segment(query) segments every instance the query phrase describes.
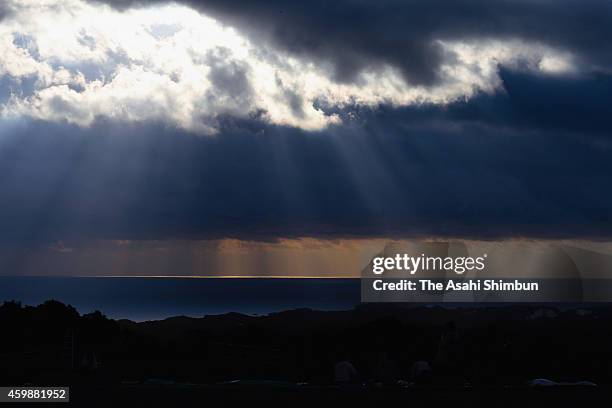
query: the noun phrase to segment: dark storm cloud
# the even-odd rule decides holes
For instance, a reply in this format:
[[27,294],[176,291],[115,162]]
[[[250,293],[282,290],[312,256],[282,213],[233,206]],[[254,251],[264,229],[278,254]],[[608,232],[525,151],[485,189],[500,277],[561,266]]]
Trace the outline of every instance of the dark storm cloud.
[[1,4],[0,5],[0,21],[2,21],[9,13],[9,11],[7,5]]
[[[398,68],[411,83],[427,84],[436,81],[441,60],[453,57],[444,55],[435,40],[444,40],[521,39],[533,43],[541,43],[566,50],[575,54],[588,70],[609,72],[612,61],[612,44],[605,39],[612,38],[612,2],[596,0],[461,0],[371,1],[341,0],[335,1],[317,0],[302,2],[283,0],[256,1],[242,0],[179,0],[227,24],[234,26],[260,41],[269,41],[294,54],[306,56],[330,65],[338,81],[353,81],[359,72],[387,63]],[[165,1],[144,2],[139,0],[92,0],[110,4],[120,9]]]
[[515,236],[612,238],[612,192],[609,187],[612,165],[611,82],[609,76],[564,80],[502,71],[506,92],[444,107],[339,111],[346,119],[345,124],[315,134],[267,124],[259,120],[220,119],[220,136],[199,137],[157,124],[126,125],[100,122],[88,129],[49,123],[0,123],[0,240],[6,243],[52,242],[81,238],[145,239],[234,237],[264,239],[297,236],[465,236],[478,238]]
[[399,121],[415,123],[471,123],[484,125],[498,129],[510,128],[524,132],[554,131],[563,133],[578,132],[586,138],[609,133],[612,128],[612,75],[594,75],[587,77],[563,77],[531,74],[508,70],[502,68],[499,73],[504,89],[504,93],[492,95],[481,95],[467,102],[453,104],[442,108],[430,105],[400,109],[389,109],[383,107],[377,111],[377,119],[393,122]]

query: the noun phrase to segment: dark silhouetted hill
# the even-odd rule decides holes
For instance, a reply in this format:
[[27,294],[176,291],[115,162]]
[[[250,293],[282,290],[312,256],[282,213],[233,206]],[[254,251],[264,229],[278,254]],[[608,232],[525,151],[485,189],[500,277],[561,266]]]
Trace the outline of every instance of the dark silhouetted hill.
[[267,380],[329,384],[333,382],[333,366],[341,357],[351,360],[357,370],[361,381],[395,383],[399,380],[411,381],[413,363],[422,359],[432,366],[434,380],[451,384],[498,385],[523,384],[531,378],[550,378],[560,381],[590,380],[603,384],[612,384],[612,306],[562,308],[552,306],[518,305],[487,307],[462,307],[375,305],[364,305],[348,311],[318,311],[302,309],[256,316],[233,313],[196,318],[176,317],[158,321],[138,322],[108,319],[99,311],[81,316],[73,307],[51,300],[37,306],[24,306],[17,302],[5,302],[0,308],[0,362],[2,382],[11,384],[85,382],[104,384],[141,383],[155,379],[174,382],[203,384],[234,380]]

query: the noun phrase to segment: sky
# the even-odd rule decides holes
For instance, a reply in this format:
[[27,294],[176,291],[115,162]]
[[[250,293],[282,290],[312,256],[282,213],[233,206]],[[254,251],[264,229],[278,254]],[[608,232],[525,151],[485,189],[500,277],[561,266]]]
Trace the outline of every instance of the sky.
[[577,242],[609,242],[612,232],[612,41],[612,3],[603,0],[550,0],[280,1],[7,0],[0,3],[0,275],[212,275],[341,276],[358,275],[364,259],[397,240],[558,240]]

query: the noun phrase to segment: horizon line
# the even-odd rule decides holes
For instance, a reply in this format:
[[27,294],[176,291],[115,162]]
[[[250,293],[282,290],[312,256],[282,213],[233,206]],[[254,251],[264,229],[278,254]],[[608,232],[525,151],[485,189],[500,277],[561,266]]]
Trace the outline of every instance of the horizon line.
[[314,276],[310,275],[306,276],[284,275],[272,275],[268,276],[258,275],[249,276],[237,275],[218,275],[214,276],[206,275],[5,275],[1,277],[15,277],[52,278],[153,278],[162,279],[166,278],[189,279],[357,279],[361,276]]

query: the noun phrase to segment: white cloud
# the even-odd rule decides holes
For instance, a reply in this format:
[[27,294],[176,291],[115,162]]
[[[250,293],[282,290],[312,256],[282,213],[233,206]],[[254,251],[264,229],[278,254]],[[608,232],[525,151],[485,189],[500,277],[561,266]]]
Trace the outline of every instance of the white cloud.
[[452,57],[442,65],[443,82],[432,87],[410,86],[392,66],[363,74],[357,84],[336,83],[329,73],[311,61],[295,58],[269,46],[241,36],[238,32],[184,6],[170,5],[119,12],[106,6],[89,4],[80,0],[8,0],[13,11],[0,27],[0,77],[5,76],[18,83],[29,78],[36,79],[31,93],[13,93],[0,108],[0,114],[6,117],[29,117],[50,121],[65,121],[88,127],[98,117],[129,121],[161,120],[178,127],[204,134],[215,134],[217,118],[225,113],[242,118],[263,110],[270,123],[317,131],[340,121],[339,117],[327,115],[315,106],[316,101],[342,106],[355,104],[369,106],[385,103],[401,106],[424,103],[445,104],[472,96],[477,92],[496,92],[501,86],[498,71],[499,64],[527,63],[528,68],[548,73],[570,72],[574,64],[570,55],[539,45],[516,42],[440,43]]

